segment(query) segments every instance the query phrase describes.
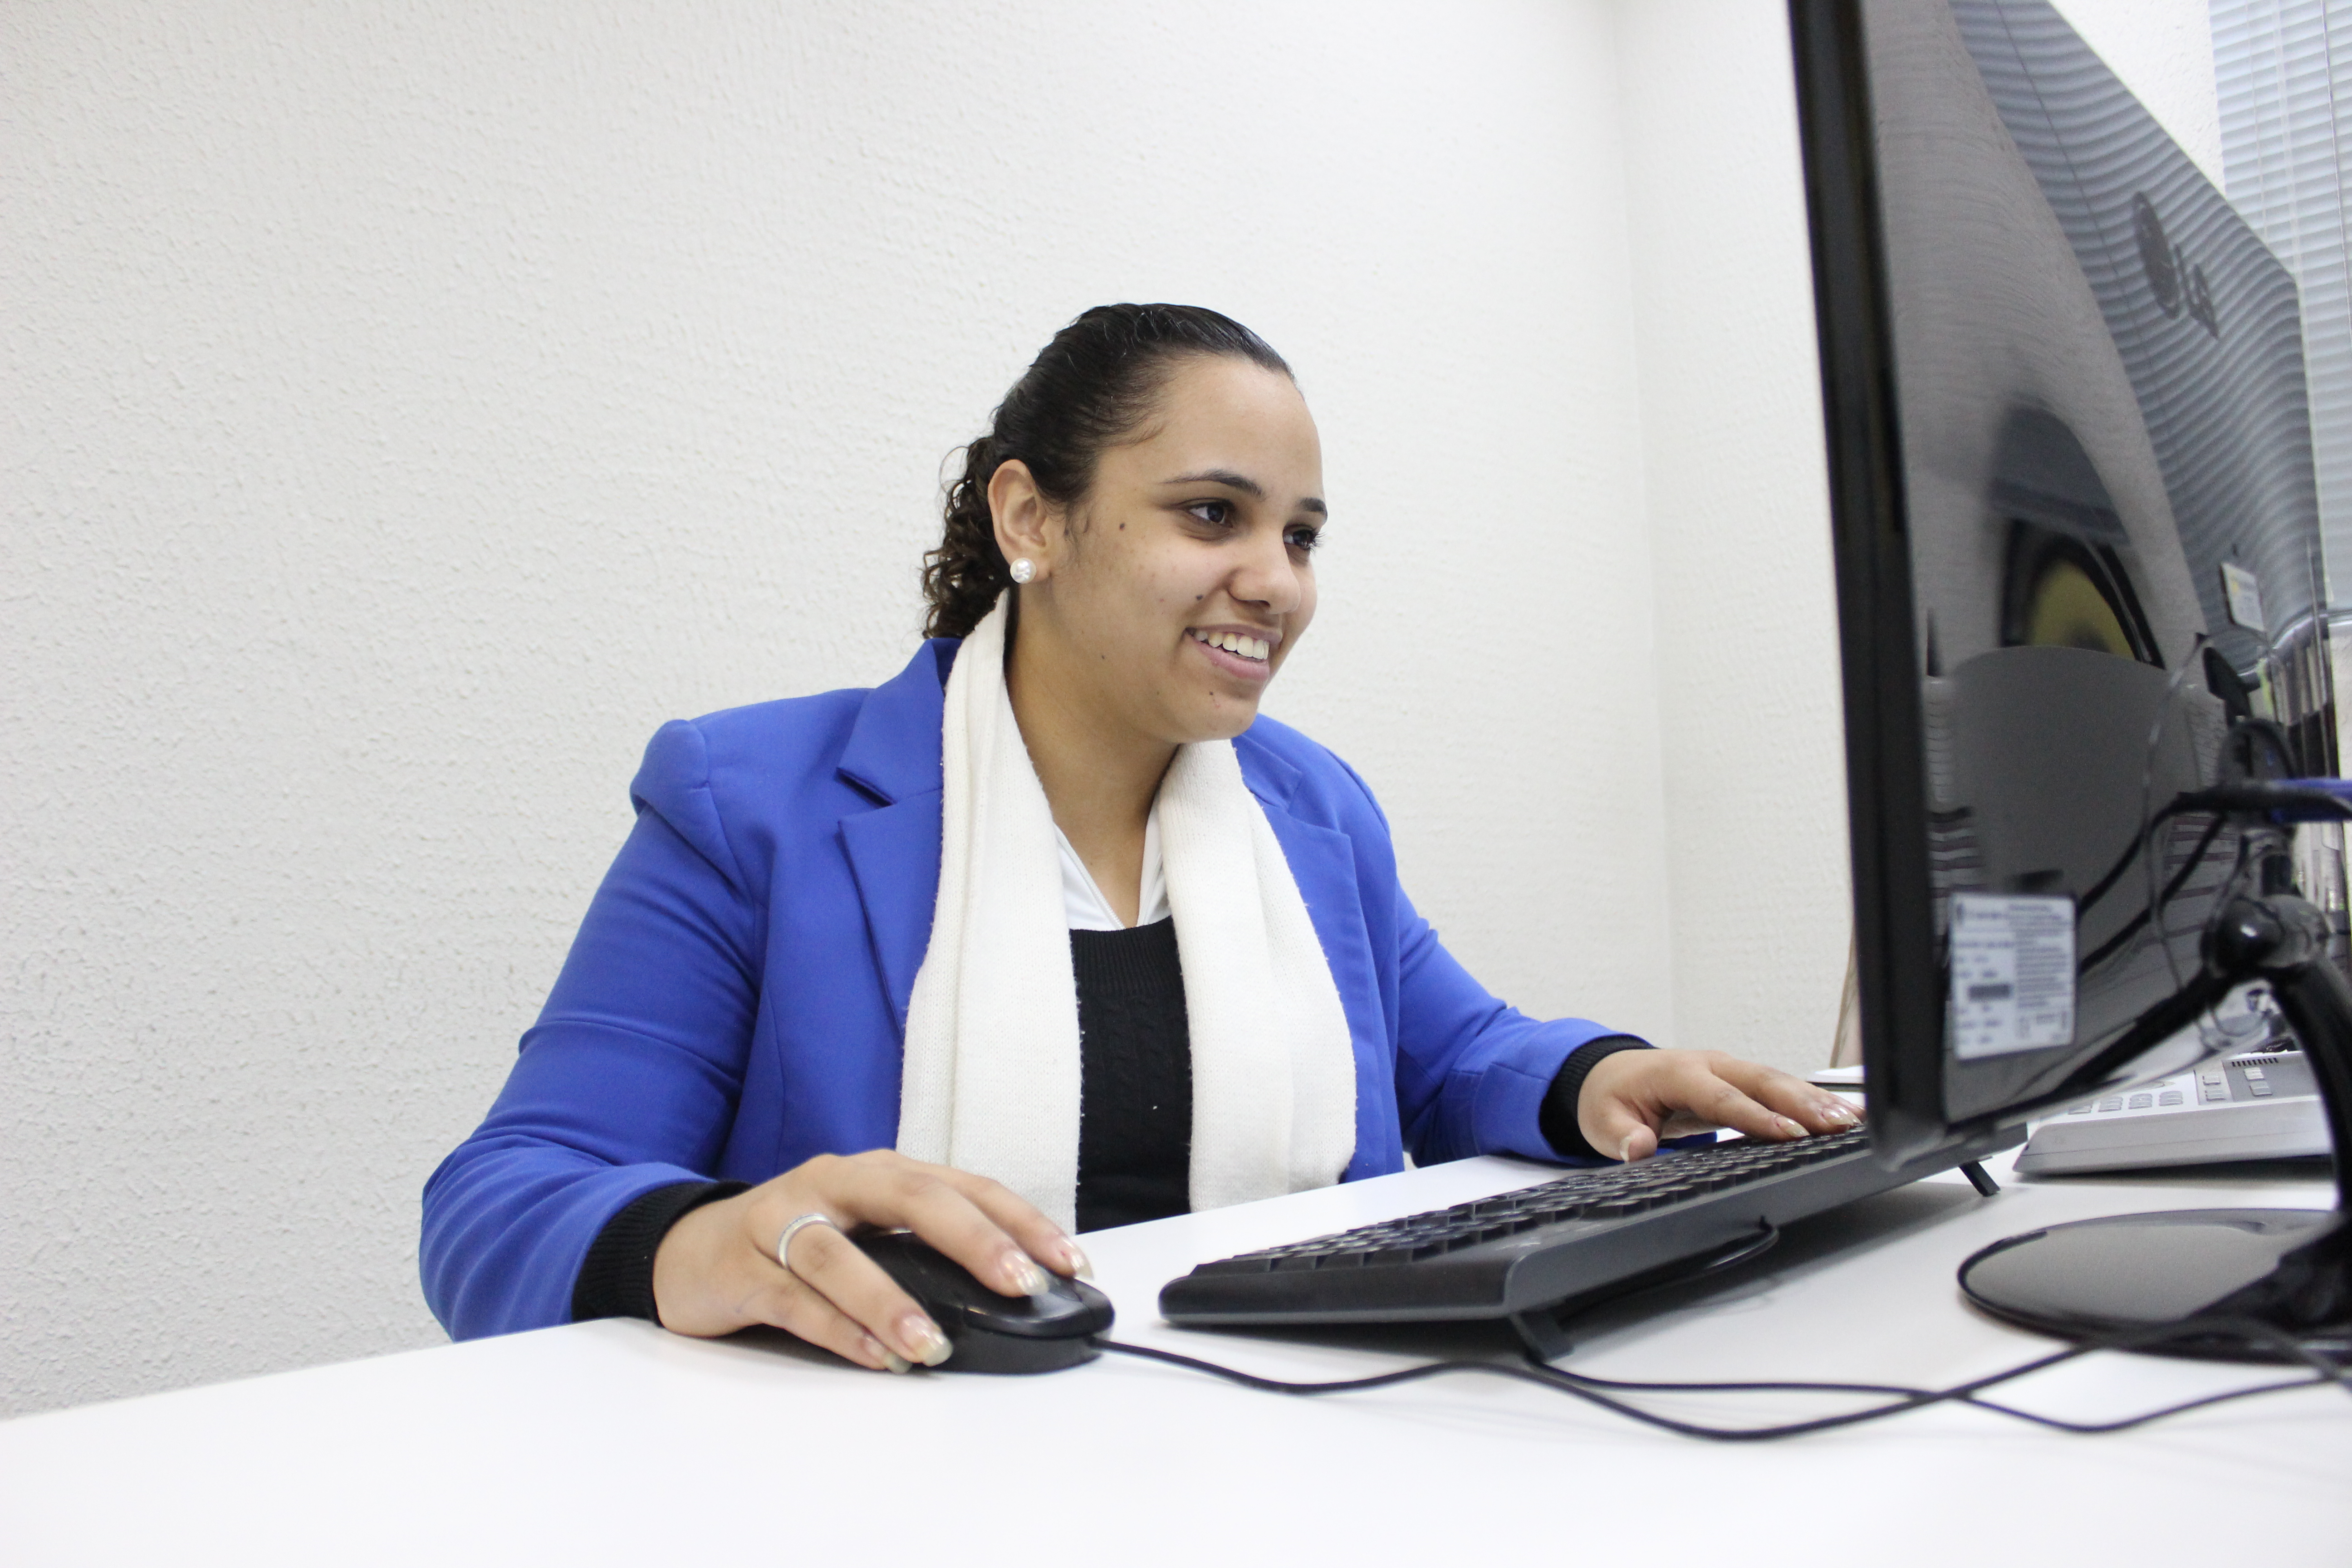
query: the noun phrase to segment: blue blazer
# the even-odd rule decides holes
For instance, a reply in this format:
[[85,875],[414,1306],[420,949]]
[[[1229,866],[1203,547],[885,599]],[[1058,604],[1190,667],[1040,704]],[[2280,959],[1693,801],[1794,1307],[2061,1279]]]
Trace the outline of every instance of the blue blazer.
[[[460,1339],[567,1322],[576,1273],[592,1242],[614,1214],[653,1187],[692,1180],[764,1181],[813,1157],[895,1144],[908,1002],[929,938],[940,855],[941,720],[945,681],[960,643],[937,639],[884,686],[740,708],[659,730],[631,787],[638,820],[593,901],[553,990],[487,1119],[439,1167],[425,1187],[421,1271],[427,1301],[445,1328]],[[1557,1159],[1537,1127],[1543,1093],[1574,1047],[1613,1032],[1588,1020],[1533,1021],[1489,996],[1444,950],[1399,886],[1387,822],[1362,781],[1339,759],[1295,731],[1263,717],[1235,742],[1243,774],[1280,841],[1324,949],[1351,1029],[1358,1083],[1356,1150],[1343,1180],[1400,1171],[1407,1147],[1423,1164],[1490,1152]]]

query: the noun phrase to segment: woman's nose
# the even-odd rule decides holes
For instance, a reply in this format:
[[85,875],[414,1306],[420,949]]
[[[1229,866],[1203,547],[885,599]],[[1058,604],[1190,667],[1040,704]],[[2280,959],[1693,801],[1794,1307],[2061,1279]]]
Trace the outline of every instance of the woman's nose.
[[1272,614],[1288,614],[1298,606],[1302,594],[1301,577],[1279,531],[1267,535],[1265,541],[1253,541],[1245,558],[1238,566],[1229,591],[1240,601],[1262,605]]

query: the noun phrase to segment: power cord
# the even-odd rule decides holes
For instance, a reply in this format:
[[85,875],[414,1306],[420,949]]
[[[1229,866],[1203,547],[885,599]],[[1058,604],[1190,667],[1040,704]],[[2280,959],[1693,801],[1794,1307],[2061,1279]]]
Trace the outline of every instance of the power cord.
[[[1447,1360],[1360,1378],[1303,1384],[1264,1377],[1175,1352],[1105,1339],[1096,1342],[1102,1350],[1199,1371],[1255,1390],[1303,1396],[1372,1390],[1456,1373],[1493,1375],[1545,1387],[1654,1427],[1693,1438],[1729,1442],[1773,1440],[1851,1426],[1937,1405],[1958,1403],[2062,1432],[2091,1436],[2125,1431],[2188,1412],[2271,1393],[2331,1384],[2352,1395],[2352,1372],[2282,1330],[2249,1318],[2213,1317],[2185,1320],[2148,1330],[2079,1343],[1979,1379],[1935,1390],[1894,1384],[1790,1381],[1710,1383],[1624,1382],[1572,1373],[1530,1358],[1529,1365],[1464,1359]],[[2102,1350],[2148,1351],[2188,1340],[2211,1341],[2219,1336],[2262,1347],[2312,1368],[2312,1375],[2246,1386],[2108,1421],[2078,1423],[1982,1397],[1988,1390]],[[1878,1396],[1882,1403],[1857,1411],[1762,1426],[1719,1426],[1676,1419],[1615,1396],[1640,1394],[1805,1393]]]

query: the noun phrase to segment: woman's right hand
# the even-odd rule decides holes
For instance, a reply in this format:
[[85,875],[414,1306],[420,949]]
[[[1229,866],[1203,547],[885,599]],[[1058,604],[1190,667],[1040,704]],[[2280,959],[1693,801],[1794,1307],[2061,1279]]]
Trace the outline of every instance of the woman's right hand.
[[[1064,1232],[1030,1204],[992,1180],[879,1149],[850,1156],[820,1156],[742,1194],[691,1210],[672,1226],[656,1253],[653,1281],[656,1312],[663,1326],[684,1334],[709,1338],[757,1324],[772,1324],[868,1368],[907,1371],[910,1363],[937,1364],[948,1358],[950,1344],[937,1324],[843,1233],[865,1227],[909,1229],[992,1289],[1011,1297],[1036,1293],[1048,1284],[1040,1265],[1068,1277],[1091,1272],[1083,1253]],[[775,1255],[779,1237],[796,1217],[821,1213],[833,1224],[803,1226],[792,1238],[789,1268]]]

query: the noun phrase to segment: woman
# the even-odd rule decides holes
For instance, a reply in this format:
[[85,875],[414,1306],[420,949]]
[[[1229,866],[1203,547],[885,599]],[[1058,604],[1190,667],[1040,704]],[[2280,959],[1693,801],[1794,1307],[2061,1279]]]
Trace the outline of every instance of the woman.
[[701,1336],[771,1322],[872,1369],[939,1363],[948,1351],[939,1329],[844,1237],[859,1226],[908,1227],[1008,1296],[1087,1268],[1071,1233],[1389,1172],[1476,1153],[1641,1159],[1664,1137],[1720,1125],[1776,1140],[1853,1125],[1844,1103],[1783,1074],[1715,1053],[1661,1051],[1584,1020],[1531,1021],[1489,997],[1445,952],[1399,888],[1386,823],[1360,779],[1328,751],[1256,712],[1262,692],[1312,623],[1324,504],[1318,431],[1283,360],[1246,328],[1198,308],[1119,305],[1091,310],[1055,337],[970,447],[926,574],[930,641],[885,686],[761,705],[663,728],[632,787],[639,816],[496,1106],[426,1186],[422,1273],[436,1315],[459,1338],[622,1313]]

